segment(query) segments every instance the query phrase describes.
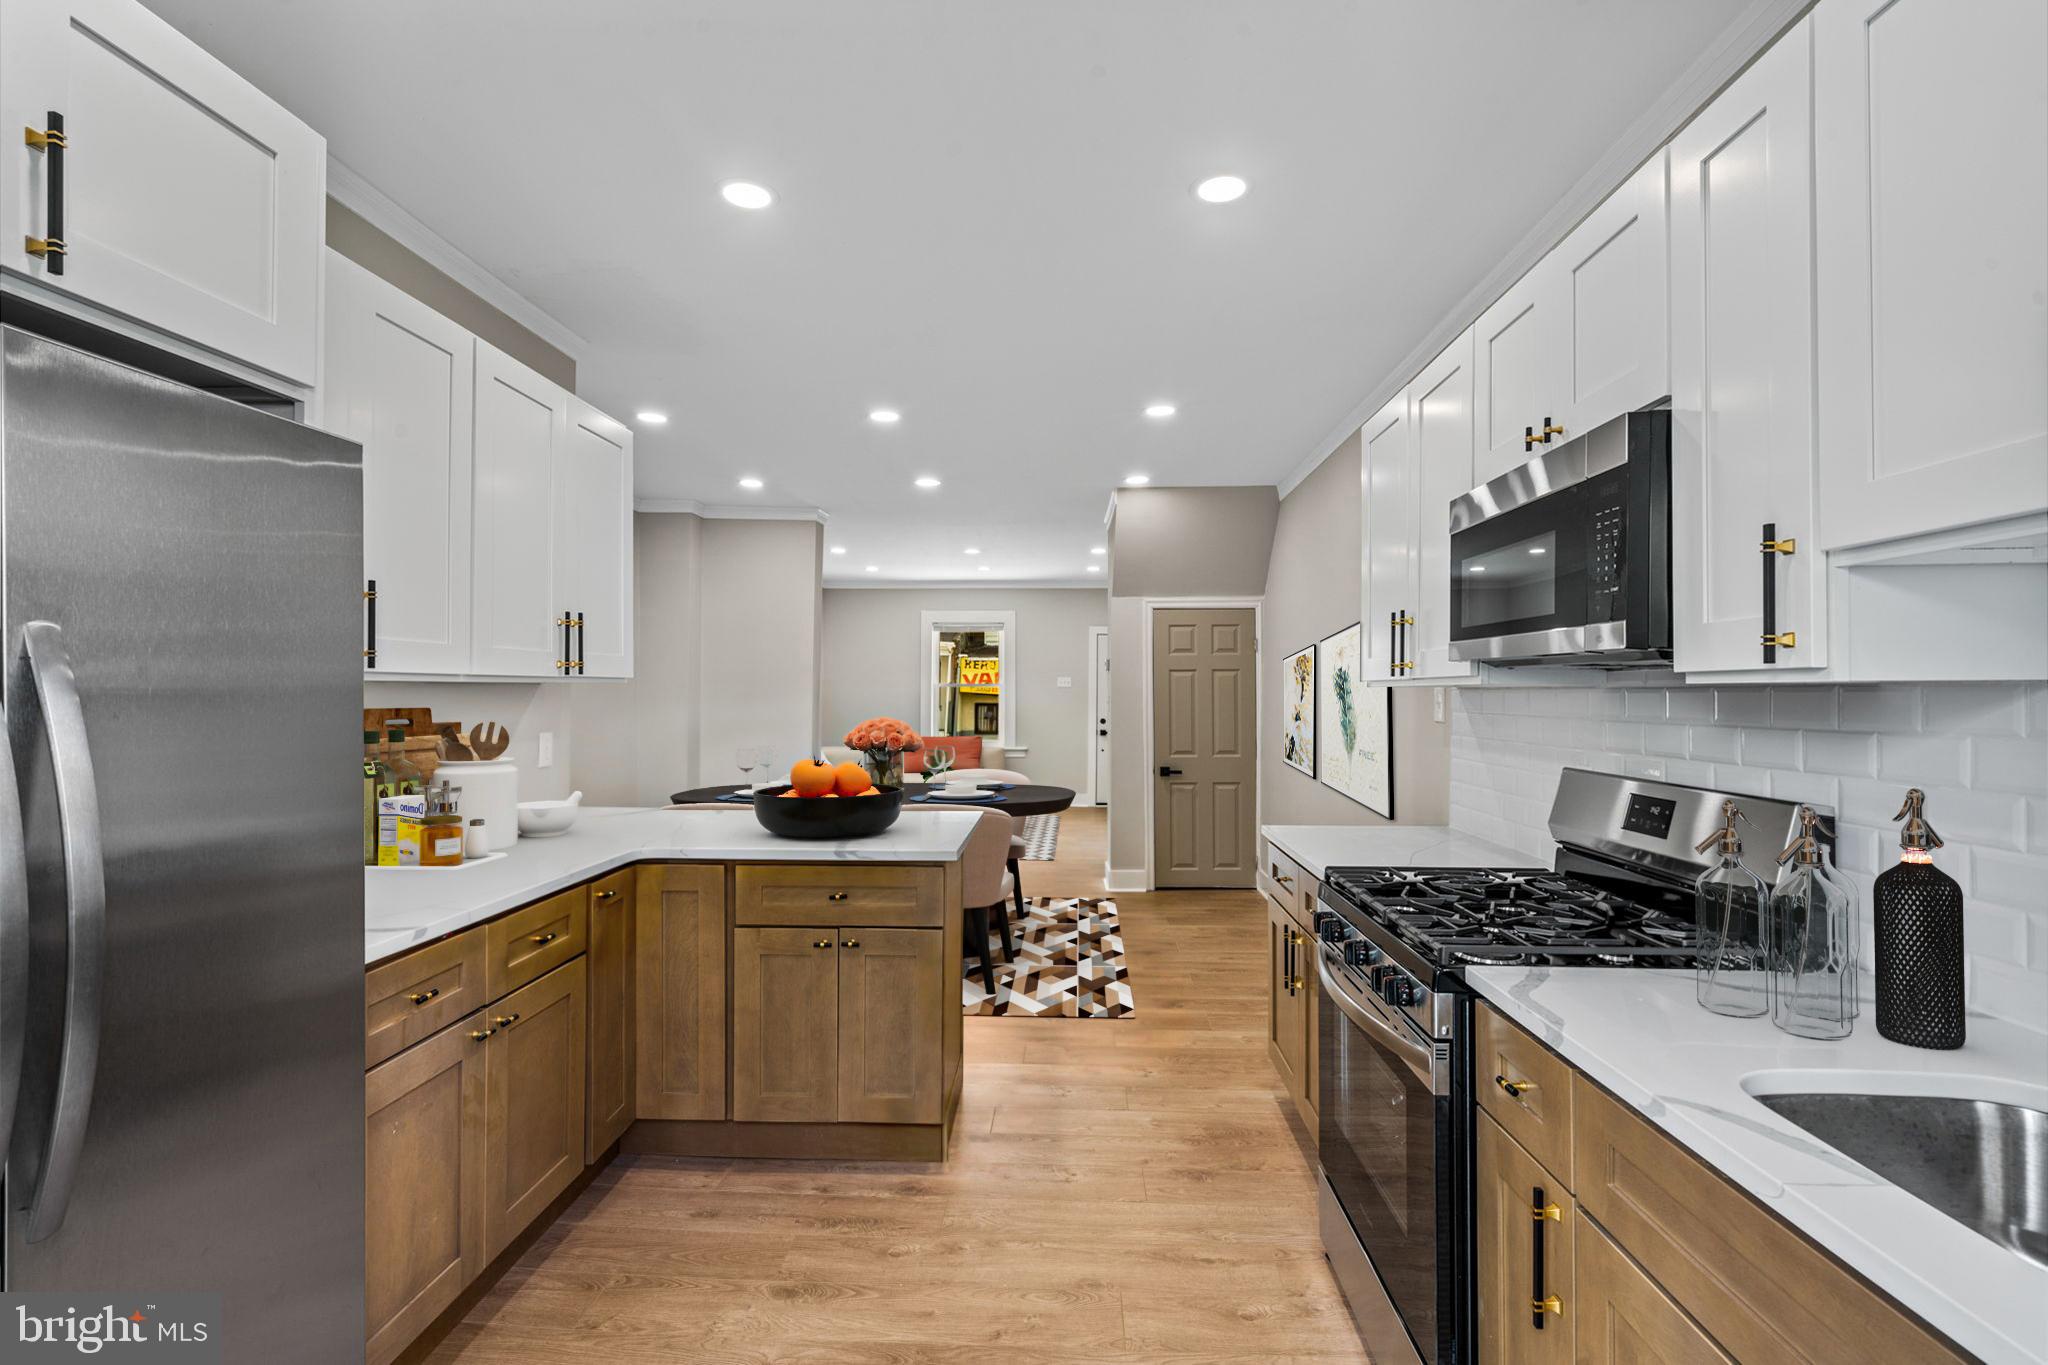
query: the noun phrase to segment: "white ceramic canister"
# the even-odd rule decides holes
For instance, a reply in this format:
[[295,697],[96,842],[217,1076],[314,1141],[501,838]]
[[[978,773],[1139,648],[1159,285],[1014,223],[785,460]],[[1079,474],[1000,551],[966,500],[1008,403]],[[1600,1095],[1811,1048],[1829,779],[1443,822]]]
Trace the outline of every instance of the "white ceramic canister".
[[481,817],[486,821],[485,831],[492,852],[508,850],[518,837],[517,810],[519,798],[517,765],[508,757],[493,760],[470,762],[442,760],[436,771],[436,779],[462,789],[459,815],[465,820]]

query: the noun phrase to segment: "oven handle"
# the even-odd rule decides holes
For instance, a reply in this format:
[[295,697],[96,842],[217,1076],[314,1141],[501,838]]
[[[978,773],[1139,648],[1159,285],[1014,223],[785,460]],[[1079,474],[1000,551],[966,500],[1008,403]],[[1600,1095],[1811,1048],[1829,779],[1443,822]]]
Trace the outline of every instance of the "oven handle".
[[1377,1036],[1393,1050],[1424,1086],[1434,1089],[1432,1070],[1432,1052],[1411,1036],[1407,1036],[1352,994],[1349,988],[1330,971],[1328,950],[1318,954],[1318,975],[1326,996],[1333,1001],[1343,1014],[1362,1029]]

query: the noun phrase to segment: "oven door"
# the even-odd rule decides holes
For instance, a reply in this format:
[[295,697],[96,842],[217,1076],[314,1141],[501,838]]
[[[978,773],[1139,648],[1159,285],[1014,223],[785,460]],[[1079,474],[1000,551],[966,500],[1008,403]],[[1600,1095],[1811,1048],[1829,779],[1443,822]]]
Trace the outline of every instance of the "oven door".
[[1577,654],[1601,647],[1588,637],[1586,489],[1581,482],[1508,507],[1451,533],[1451,655],[1460,659],[1512,659]]
[[[1323,1174],[1409,1340],[1366,1340],[1375,1361],[1406,1359],[1408,1349],[1429,1365],[1450,1360],[1457,1315],[1451,1299],[1457,1161],[1454,1148],[1448,1063],[1400,1012],[1385,1008],[1347,974],[1330,946],[1320,945],[1320,1099],[1318,1145]],[[1346,1287],[1367,1337],[1375,1332],[1355,1292]]]

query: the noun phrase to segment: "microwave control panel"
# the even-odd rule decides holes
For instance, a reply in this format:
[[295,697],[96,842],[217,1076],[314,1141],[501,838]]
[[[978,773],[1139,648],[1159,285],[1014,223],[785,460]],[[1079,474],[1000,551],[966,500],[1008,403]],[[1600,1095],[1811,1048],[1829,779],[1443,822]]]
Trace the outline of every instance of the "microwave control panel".
[[1587,564],[1588,621],[1595,622],[1622,619],[1627,612],[1623,589],[1626,568],[1627,498],[1628,486],[1625,468],[1594,480],[1589,489],[1590,535]]

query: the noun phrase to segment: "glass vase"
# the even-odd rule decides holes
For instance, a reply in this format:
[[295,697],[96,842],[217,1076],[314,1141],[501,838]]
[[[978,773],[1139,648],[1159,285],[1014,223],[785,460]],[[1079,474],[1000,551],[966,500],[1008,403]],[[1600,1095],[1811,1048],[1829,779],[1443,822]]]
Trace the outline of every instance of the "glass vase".
[[900,751],[864,751],[863,763],[877,789],[886,791],[899,790],[903,787],[904,771],[903,756]]

